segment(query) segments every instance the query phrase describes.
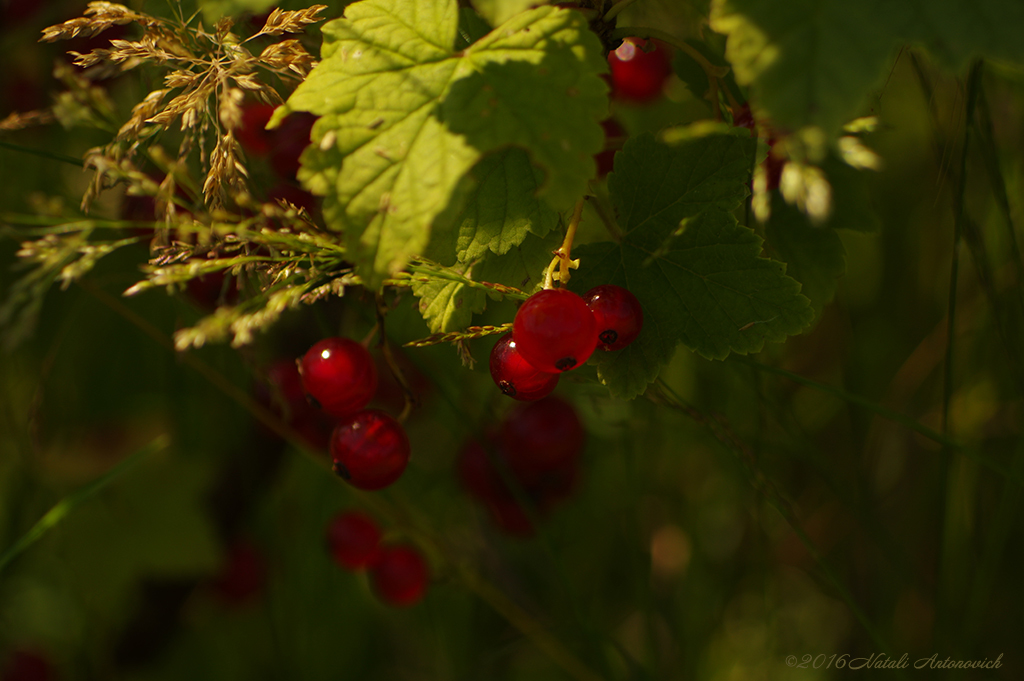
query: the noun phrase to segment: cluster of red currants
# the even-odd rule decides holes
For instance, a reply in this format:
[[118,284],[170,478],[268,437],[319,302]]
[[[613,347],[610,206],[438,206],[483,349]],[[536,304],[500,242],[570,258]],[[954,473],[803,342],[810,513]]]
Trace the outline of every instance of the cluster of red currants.
[[430,575],[426,560],[415,547],[405,544],[381,544],[381,530],[373,519],[359,511],[345,511],[336,515],[329,524],[327,532],[328,549],[333,560],[344,569],[351,571],[368,571],[374,591],[383,602],[395,606],[410,606],[421,600],[427,588]]
[[642,307],[636,297],[626,289],[613,285],[603,285],[591,289],[582,297],[566,289],[544,289],[533,295],[519,308],[514,320],[512,333],[504,335],[495,345],[490,356],[490,371],[493,379],[504,394],[521,401],[537,400],[550,394],[558,383],[560,374],[583,364],[598,347],[606,351],[620,350],[633,342],[641,332],[643,321]]
[[377,409],[365,409],[377,391],[378,375],[372,356],[362,345],[350,339],[339,337],[330,337],[317,342],[305,354],[299,362],[299,371],[304,392],[312,405],[337,420],[328,442],[335,473],[355,487],[365,490],[381,489],[395,482],[405,470],[410,454],[410,444],[403,426],[387,413]]
[[275,393],[269,401],[276,411],[312,450],[329,450],[335,473],[359,489],[376,490],[390,485],[401,476],[409,460],[410,444],[404,428],[397,420],[382,410],[366,408],[377,392],[378,382],[377,368],[369,351],[356,341],[340,337],[329,337],[314,344],[298,362],[283,360],[272,365],[268,372],[268,381]]
[[468,441],[461,452],[457,467],[459,479],[468,494],[486,507],[495,525],[511,535],[528,537],[535,530],[530,514],[521,502],[525,501],[532,509],[533,519],[543,519],[558,503],[570,497],[579,477],[579,462],[585,439],[585,431],[579,418],[571,405],[554,396],[513,409],[494,432],[487,435],[484,443],[474,440]]

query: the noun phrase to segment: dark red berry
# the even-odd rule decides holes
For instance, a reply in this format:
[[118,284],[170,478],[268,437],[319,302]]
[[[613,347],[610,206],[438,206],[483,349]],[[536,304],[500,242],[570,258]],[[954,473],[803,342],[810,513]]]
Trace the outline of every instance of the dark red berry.
[[668,49],[654,41],[654,49],[648,52],[643,51],[648,42],[640,38],[626,38],[618,48],[608,54],[608,61],[611,71],[613,97],[639,102],[648,102],[660,97],[665,82],[672,73],[671,56]]
[[357,511],[348,511],[336,515],[331,521],[328,527],[328,545],[333,559],[341,566],[350,570],[364,570],[373,563],[378,555],[381,533],[376,523],[369,516]]
[[733,118],[733,125],[736,127],[744,127],[753,131],[755,126],[755,121],[752,112],[748,103],[745,103],[732,110]]
[[596,323],[593,315],[581,297],[566,289],[545,289],[531,296],[518,310],[513,323],[513,337],[520,355],[538,370],[548,372],[560,372],[572,369],[582,364],[590,357],[597,344]]
[[382,601],[392,606],[411,606],[423,598],[429,581],[429,570],[425,560],[419,551],[408,545],[392,545],[381,548],[377,559],[369,570],[375,592]]
[[245,540],[238,540],[229,547],[222,569],[213,582],[213,589],[225,604],[237,606],[242,605],[254,599],[261,591],[266,580],[266,565],[261,552],[251,543]]
[[521,357],[512,338],[512,334],[506,334],[493,347],[490,357],[490,372],[493,380],[505,395],[521,401],[531,401],[543,398],[552,392],[558,383],[560,374],[540,371]]
[[503,446],[510,465],[515,474],[528,485],[534,485],[544,474],[574,464],[581,453],[585,439],[585,431],[573,407],[561,399],[550,397],[543,400],[519,407],[509,414],[503,423],[501,434]]
[[281,177],[291,180],[295,180],[300,164],[300,156],[311,141],[310,136],[313,125],[317,119],[315,115],[304,112],[295,112],[288,115],[273,132],[270,153],[271,166]]
[[362,345],[350,339],[338,337],[330,337],[317,342],[303,357],[301,363],[302,382],[307,395],[321,408],[330,415],[340,418],[350,415],[364,408],[373,397],[377,387],[377,371],[371,355]]
[[0,674],[0,681],[48,681],[55,678],[54,670],[48,658],[38,651],[21,648],[13,651],[7,659]]
[[265,156],[270,153],[273,142],[273,132],[266,129],[276,107],[270,104],[258,103],[250,103],[243,106],[242,113],[242,125],[235,130],[235,136],[245,151],[255,156]]
[[[626,137],[626,132],[613,117],[605,120],[601,123],[605,136],[605,150],[601,151],[594,157],[597,164],[599,178],[604,177],[613,170],[615,153],[621,148],[621,138]],[[609,144],[613,139],[618,141],[613,142],[610,149]]]
[[409,440],[401,424],[384,412],[377,410],[365,410],[357,413],[338,423],[331,436],[330,451],[334,464],[334,472],[358,489],[375,490],[388,486],[397,480],[406,468],[410,454]]
[[641,331],[643,323],[643,311],[638,299],[628,290],[615,285],[602,285],[589,290],[583,297],[594,316],[597,324],[598,346],[607,351],[622,349],[634,341]]

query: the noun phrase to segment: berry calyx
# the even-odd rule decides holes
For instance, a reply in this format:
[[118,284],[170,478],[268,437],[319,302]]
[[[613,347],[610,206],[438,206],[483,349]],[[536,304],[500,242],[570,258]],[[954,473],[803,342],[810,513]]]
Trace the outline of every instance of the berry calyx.
[[353,571],[367,569],[378,557],[381,533],[376,523],[369,516],[357,511],[348,511],[337,514],[330,522],[327,533],[328,545],[332,558],[343,568]]
[[372,399],[377,387],[377,372],[372,356],[362,345],[350,339],[338,337],[331,337],[319,341],[302,357],[300,369],[303,387],[312,401],[330,415],[341,418],[352,414],[364,408]]
[[505,395],[521,401],[531,401],[540,399],[551,393],[559,382],[559,374],[540,371],[523,359],[519,352],[511,334],[506,334],[495,344],[490,356],[490,372],[493,380]]
[[513,323],[513,337],[519,354],[539,371],[555,373],[570,370],[584,363],[591,355],[597,345],[596,321],[583,299],[567,289],[545,289],[531,296],[518,310]]
[[338,423],[331,436],[330,449],[334,472],[355,487],[364,490],[375,490],[383,488],[395,482],[405,470],[410,454],[410,444],[403,427],[393,418],[380,410],[366,410],[357,413]]
[[429,581],[429,570],[425,560],[418,549],[405,545],[382,546],[378,557],[370,570],[371,581],[375,592],[380,599],[390,605],[402,607],[413,605],[423,598]]
[[583,297],[594,316],[597,324],[598,346],[605,351],[619,350],[633,342],[641,332],[643,323],[643,311],[638,299],[627,289],[614,285],[601,285],[586,292]]
[[665,82],[672,73],[671,58],[668,50],[655,41],[652,51],[644,51],[648,41],[634,37],[625,39],[619,47],[608,54],[613,89],[612,97],[639,102],[650,102],[660,96]]

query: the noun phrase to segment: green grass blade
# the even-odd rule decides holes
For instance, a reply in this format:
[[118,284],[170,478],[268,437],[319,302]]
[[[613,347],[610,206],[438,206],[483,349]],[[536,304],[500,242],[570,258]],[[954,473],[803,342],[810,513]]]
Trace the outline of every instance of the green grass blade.
[[164,433],[123,460],[98,478],[63,499],[52,508],[24,535],[0,556],[0,572],[17,557],[30,547],[72,511],[150,455],[166,449],[169,444],[169,438]]

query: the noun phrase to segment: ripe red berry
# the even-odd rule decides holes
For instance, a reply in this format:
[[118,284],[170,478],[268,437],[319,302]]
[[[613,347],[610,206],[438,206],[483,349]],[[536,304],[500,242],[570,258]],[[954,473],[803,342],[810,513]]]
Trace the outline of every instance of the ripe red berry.
[[585,439],[585,431],[573,407],[561,399],[550,397],[543,400],[519,407],[509,414],[502,425],[501,436],[505,452],[512,470],[528,485],[533,485],[545,474],[575,463],[582,451]]
[[392,545],[381,548],[378,558],[370,569],[371,580],[376,593],[381,600],[390,605],[397,606],[410,606],[422,599],[429,581],[429,570],[425,560],[418,550],[408,545]]
[[639,102],[649,102],[660,96],[665,82],[672,73],[671,58],[668,50],[655,41],[654,49],[649,52],[644,51],[647,41],[640,38],[626,38],[618,48],[608,54],[608,62],[610,67],[614,97]]
[[295,180],[300,164],[300,157],[305,148],[310,145],[312,127],[317,119],[316,115],[304,112],[295,112],[288,115],[273,132],[270,154],[271,167],[282,177],[291,180]]
[[490,372],[493,380],[505,395],[521,401],[530,401],[540,399],[551,393],[559,382],[559,374],[539,371],[530,364],[520,355],[512,338],[512,334],[506,334],[495,344],[490,356]]
[[370,566],[377,558],[381,536],[381,532],[377,525],[369,516],[357,511],[348,511],[336,515],[331,521],[328,527],[328,545],[332,558],[341,566],[349,570],[361,570]]
[[12,652],[4,665],[0,674],[1,681],[48,681],[55,678],[54,670],[48,658],[39,651],[20,648]]
[[402,426],[388,414],[378,410],[366,410],[357,413],[338,423],[331,436],[330,447],[334,472],[358,489],[375,490],[388,486],[397,480],[406,468],[410,454],[410,443]]
[[254,599],[261,591],[266,580],[266,565],[262,554],[258,548],[247,540],[238,540],[229,547],[224,564],[213,582],[213,589],[226,605],[240,606]]
[[616,143],[618,148],[607,148],[609,140],[616,138],[621,138],[626,136],[626,132],[618,122],[612,117],[601,122],[605,137],[606,149],[596,154],[594,158],[598,168],[598,177],[602,178],[612,171],[614,167],[614,159],[615,155],[621,146],[621,141]]
[[332,337],[318,341],[303,357],[301,363],[302,382],[307,395],[327,413],[340,418],[350,415],[364,408],[373,397],[377,387],[377,371],[371,355],[362,345],[350,339],[338,337]]
[[643,325],[643,311],[638,299],[628,290],[615,285],[602,285],[589,290],[583,297],[595,317],[599,341],[598,346],[607,351],[618,350],[632,343],[640,333]]
[[582,364],[590,357],[597,344],[596,322],[593,315],[581,297],[566,289],[545,289],[531,296],[518,310],[513,323],[513,337],[520,355],[538,370],[548,372],[560,372],[572,369]]
[[258,103],[250,103],[243,106],[242,113],[242,125],[235,131],[235,135],[239,142],[246,151],[255,156],[264,156],[270,153],[273,140],[273,132],[266,129],[276,107],[270,104]]

